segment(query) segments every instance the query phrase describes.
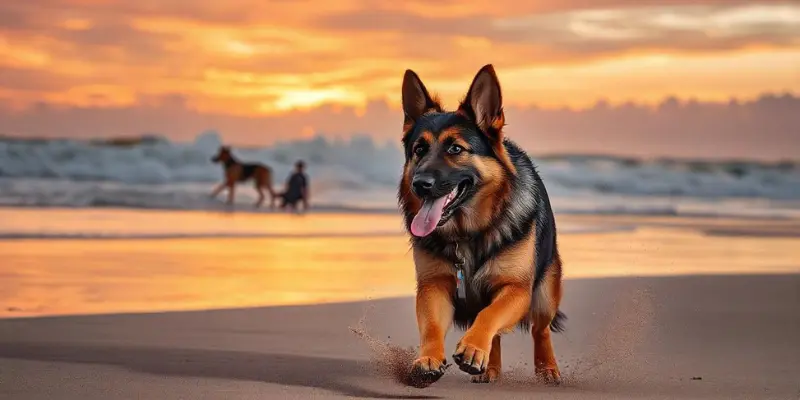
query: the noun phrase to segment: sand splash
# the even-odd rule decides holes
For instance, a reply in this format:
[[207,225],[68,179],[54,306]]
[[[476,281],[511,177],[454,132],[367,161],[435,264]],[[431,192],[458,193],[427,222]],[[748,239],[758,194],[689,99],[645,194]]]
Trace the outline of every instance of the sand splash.
[[369,334],[366,328],[366,315],[359,320],[355,327],[349,327],[354,334],[366,342],[371,352],[371,362],[379,374],[405,386],[411,386],[411,370],[412,364],[416,357],[417,351],[412,347],[403,348],[392,344],[387,341],[383,341],[373,337]]
[[[637,372],[638,367],[644,367],[648,362],[645,356],[639,352],[639,346],[650,334],[654,310],[652,294],[648,289],[625,290],[617,295],[607,317],[607,322],[597,331],[592,333],[592,338],[585,344],[586,350],[576,359],[559,359],[561,374],[559,387],[592,388],[617,385],[621,383],[642,382],[647,381],[647,377]],[[545,386],[549,384],[533,374],[532,363],[520,361],[509,368],[505,368],[499,384],[503,385],[528,387],[532,386]]]
[[[648,363],[643,354],[638,353],[638,346],[649,334],[652,323],[654,306],[652,296],[648,289],[624,290],[617,294],[604,326],[593,334],[585,351],[576,359],[560,360],[561,377],[559,387],[580,388],[601,387],[615,384],[646,381],[647,378],[636,372],[637,367],[643,367]],[[411,347],[404,348],[371,336],[366,328],[366,313],[355,326],[351,326],[350,330],[357,336],[366,342],[371,352],[371,363],[378,374],[404,386],[413,386],[412,381],[411,367],[418,349]],[[509,386],[548,386],[553,383],[544,381],[535,375],[532,370],[533,364],[528,362],[518,362],[514,365],[505,367],[501,379],[494,385]]]

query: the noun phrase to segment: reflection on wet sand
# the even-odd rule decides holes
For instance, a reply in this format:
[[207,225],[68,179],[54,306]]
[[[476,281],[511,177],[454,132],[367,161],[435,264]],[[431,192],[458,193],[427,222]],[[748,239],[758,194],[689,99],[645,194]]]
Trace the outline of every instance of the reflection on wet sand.
[[[136,239],[98,240],[0,240],[0,287],[0,315],[7,317],[42,315],[176,310],[338,302],[413,295],[414,276],[407,238],[397,235],[342,237],[323,236],[311,237]],[[621,224],[638,225],[636,229],[599,232],[563,229],[559,237],[567,278],[590,277],[701,274],[800,273],[800,236],[788,234],[777,236],[757,233],[726,236],[703,234],[709,228],[747,231],[754,221],[667,219],[559,216],[561,226],[616,226]],[[264,216],[273,231],[328,232],[389,231],[397,227],[397,217],[366,215],[321,216],[309,215],[303,218]],[[178,217],[187,224],[175,226],[168,220],[154,220],[153,224],[185,230],[212,220],[202,214],[197,214],[198,223],[185,215]],[[758,221],[757,226],[791,232],[790,225],[780,221]]]

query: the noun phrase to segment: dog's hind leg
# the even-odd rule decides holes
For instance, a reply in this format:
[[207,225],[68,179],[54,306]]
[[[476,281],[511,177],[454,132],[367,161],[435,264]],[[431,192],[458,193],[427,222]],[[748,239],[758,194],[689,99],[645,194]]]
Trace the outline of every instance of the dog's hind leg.
[[259,195],[258,201],[255,207],[260,207],[263,203],[265,197],[264,193],[265,189],[270,195],[270,208],[273,209],[275,204],[275,194],[272,187],[272,174],[271,169],[265,168],[259,170],[255,177],[255,187]]
[[269,192],[270,196],[270,208],[274,210],[275,205],[275,201],[278,196],[278,195],[271,186],[271,185],[266,186],[266,187]]
[[268,182],[262,182],[258,185],[257,189],[259,193],[259,207],[262,202],[263,204],[264,196],[264,191],[268,192],[270,197],[270,209],[274,209],[275,203],[276,194]]
[[222,182],[211,192],[209,196],[213,199],[214,198],[226,187],[226,182]]
[[258,196],[257,200],[254,206],[257,208],[260,208],[265,198],[264,191],[265,174],[257,172],[253,179],[254,187],[257,192]]
[[554,328],[557,332],[561,327],[561,320],[565,317],[558,310],[561,298],[560,265],[554,265],[536,289],[533,296],[533,322],[532,335],[534,347],[534,363],[536,375],[545,382],[555,384],[560,384],[560,374],[551,340],[551,333]]
[[534,362],[536,375],[545,382],[555,384],[560,383],[560,374],[551,340],[551,330],[548,323],[543,329],[534,328],[532,332],[534,347]]
[[258,194],[258,198],[255,204],[255,207],[258,208],[262,205],[265,198],[264,191],[262,187],[258,185],[258,182],[256,185],[256,189]]
[[501,336],[497,335],[493,340],[488,362],[486,372],[481,375],[472,378],[472,383],[489,383],[494,382],[500,379],[502,367],[501,346]]
[[228,199],[227,201],[228,205],[233,205],[233,203],[235,195],[235,183],[232,182],[227,184],[228,190]]
[[266,175],[262,187],[265,188],[269,192],[270,198],[270,208],[274,210],[275,204],[275,200],[277,196],[272,186],[272,174],[270,170]]

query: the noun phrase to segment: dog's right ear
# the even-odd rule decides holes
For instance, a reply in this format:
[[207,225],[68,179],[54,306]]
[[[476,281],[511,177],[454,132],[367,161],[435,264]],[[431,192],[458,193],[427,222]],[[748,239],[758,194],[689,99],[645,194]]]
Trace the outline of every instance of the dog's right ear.
[[430,95],[418,75],[409,69],[405,71],[402,87],[402,102],[405,115],[405,125],[413,124],[417,120],[426,113],[433,110],[440,112],[443,111],[438,101]]

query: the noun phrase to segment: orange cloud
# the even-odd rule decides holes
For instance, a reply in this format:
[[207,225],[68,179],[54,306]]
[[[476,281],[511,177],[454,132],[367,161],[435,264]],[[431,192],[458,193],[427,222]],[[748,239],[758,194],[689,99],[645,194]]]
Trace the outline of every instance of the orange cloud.
[[107,107],[135,104],[145,99],[179,94],[189,108],[200,112],[247,116],[273,114],[331,104],[364,108],[371,99],[384,99],[396,106],[403,69],[416,69],[428,85],[453,102],[462,94],[475,71],[484,63],[495,63],[509,104],[582,107],[593,104],[596,100],[654,102],[668,95],[714,100],[732,97],[753,98],[766,91],[800,91],[800,6],[791,3],[708,0],[701,1],[567,0],[523,3],[501,0],[489,2],[438,1],[435,6],[423,1],[386,2],[375,0],[346,0],[334,2],[233,0],[226,2],[202,0],[191,2],[133,2],[118,0],[29,0],[0,4],[0,99],[21,108],[41,102],[86,107]]

